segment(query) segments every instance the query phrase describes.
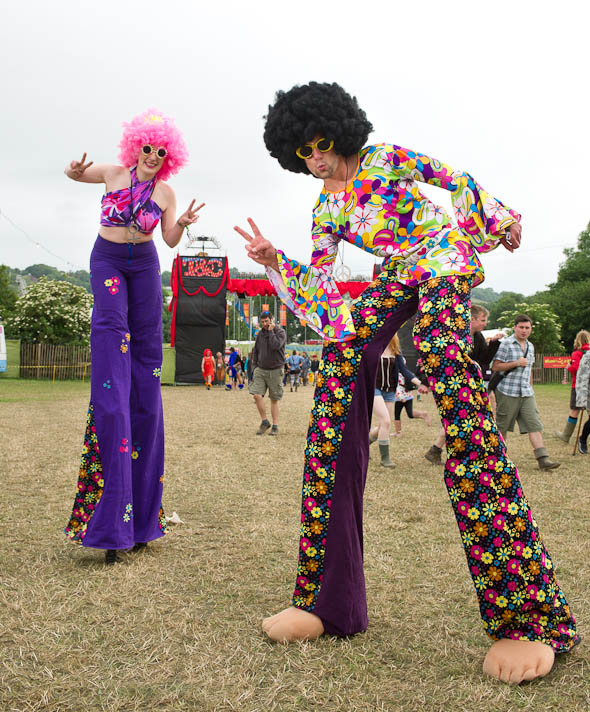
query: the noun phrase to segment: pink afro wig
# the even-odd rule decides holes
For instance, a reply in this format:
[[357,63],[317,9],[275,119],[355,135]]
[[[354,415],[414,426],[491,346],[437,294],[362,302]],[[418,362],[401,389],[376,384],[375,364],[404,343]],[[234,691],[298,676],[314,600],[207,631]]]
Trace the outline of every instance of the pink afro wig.
[[188,163],[188,151],[182,135],[172,119],[156,109],[152,108],[136,116],[129,123],[123,122],[123,136],[119,146],[120,150],[119,159],[124,166],[129,167],[137,165],[139,154],[142,147],[147,144],[157,147],[165,147],[168,153],[157,175],[158,179],[165,181],[172,175],[176,174],[182,167]]

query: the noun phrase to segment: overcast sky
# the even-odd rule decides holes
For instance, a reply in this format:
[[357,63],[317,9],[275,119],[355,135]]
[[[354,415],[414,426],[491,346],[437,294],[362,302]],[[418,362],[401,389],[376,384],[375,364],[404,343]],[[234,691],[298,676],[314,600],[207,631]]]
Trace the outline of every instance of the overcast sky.
[[[19,269],[40,261],[62,269],[88,269],[88,257],[97,232],[101,186],[75,183],[62,175],[65,164],[86,152],[94,162],[116,162],[122,122],[152,105],[176,118],[191,152],[191,164],[170,181],[183,211],[192,197],[207,203],[196,232],[214,235],[225,245],[231,266],[251,270],[239,237],[231,228],[252,215],[268,238],[290,256],[308,263],[310,215],[320,184],[314,178],[285,172],[267,153],[262,140],[263,118],[276,90],[311,81],[337,81],[356,97],[375,127],[369,141],[398,143],[470,172],[489,192],[523,214],[523,247],[512,256],[502,248],[484,258],[487,286],[531,294],[555,279],[564,247],[573,246],[590,219],[589,64],[587,44],[590,4],[578,2],[443,2],[432,0],[353,2],[198,2],[121,0],[38,2],[6,4],[0,27],[1,80],[0,262]],[[343,259],[354,273],[370,272],[375,259],[346,244]],[[163,270],[169,269],[175,252],[166,247],[158,230],[156,240]],[[451,209],[445,192],[430,188],[429,197]]]

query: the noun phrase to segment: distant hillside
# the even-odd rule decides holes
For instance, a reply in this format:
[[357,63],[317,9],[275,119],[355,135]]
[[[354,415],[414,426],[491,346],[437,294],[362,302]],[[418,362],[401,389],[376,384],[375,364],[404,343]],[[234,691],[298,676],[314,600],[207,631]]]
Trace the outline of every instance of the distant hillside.
[[90,280],[90,276],[88,272],[84,270],[80,270],[73,272],[64,272],[53,267],[43,264],[35,264],[21,270],[17,268],[8,267],[8,272],[11,283],[19,288],[17,277],[18,275],[26,285],[36,282],[40,277],[45,276],[49,279],[57,281],[64,281],[82,287],[91,294]]
[[495,292],[492,288],[481,287],[477,287],[472,290],[472,301],[482,305],[486,305],[491,304],[500,299],[504,292],[499,293]]
[[[80,270],[73,272],[65,272],[44,264],[35,264],[23,269],[7,267],[10,282],[15,289],[20,292],[20,287],[19,282],[23,282],[26,286],[37,281],[40,277],[45,276],[51,280],[68,282],[77,286],[80,286],[90,293],[92,293],[90,282],[90,273],[84,270]],[[162,273],[162,283],[164,287],[169,288],[170,284],[170,271]]]

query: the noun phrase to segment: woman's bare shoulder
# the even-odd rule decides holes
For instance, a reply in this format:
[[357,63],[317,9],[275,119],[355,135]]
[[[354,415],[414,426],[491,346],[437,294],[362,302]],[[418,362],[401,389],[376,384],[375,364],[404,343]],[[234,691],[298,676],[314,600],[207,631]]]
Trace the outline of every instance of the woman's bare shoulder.
[[158,181],[154,194],[154,199],[160,206],[163,210],[173,203],[175,199],[175,194],[173,189],[165,181]]

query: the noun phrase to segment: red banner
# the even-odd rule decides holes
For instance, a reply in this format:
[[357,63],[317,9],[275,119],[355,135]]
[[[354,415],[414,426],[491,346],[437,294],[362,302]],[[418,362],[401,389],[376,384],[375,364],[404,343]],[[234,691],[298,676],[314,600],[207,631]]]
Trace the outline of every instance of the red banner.
[[[266,279],[229,279],[227,285],[228,291],[237,293],[241,296],[268,296],[275,295],[274,289],[270,281]],[[353,281],[348,282],[336,282],[336,285],[341,295],[348,294],[354,299],[358,297],[369,286],[370,282]]]
[[286,326],[287,322],[287,313],[286,306],[281,304],[280,309],[280,322],[281,326]]
[[567,368],[570,362],[570,356],[543,356],[543,368]]

